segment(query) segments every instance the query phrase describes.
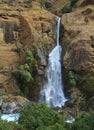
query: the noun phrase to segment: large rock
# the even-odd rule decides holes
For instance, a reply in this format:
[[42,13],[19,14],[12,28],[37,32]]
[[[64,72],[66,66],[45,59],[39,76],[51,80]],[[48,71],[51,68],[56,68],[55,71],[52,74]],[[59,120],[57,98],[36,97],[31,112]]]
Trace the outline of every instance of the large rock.
[[20,96],[3,96],[2,99],[2,106],[1,104],[2,113],[11,114],[12,113],[16,113],[20,111],[22,109],[28,105],[29,102],[30,101],[25,98]]

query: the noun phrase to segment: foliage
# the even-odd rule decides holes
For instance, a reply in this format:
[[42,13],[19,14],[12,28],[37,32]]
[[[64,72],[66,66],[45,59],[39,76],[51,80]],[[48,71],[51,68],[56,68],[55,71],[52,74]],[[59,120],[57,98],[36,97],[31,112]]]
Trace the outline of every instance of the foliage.
[[27,84],[31,81],[33,81],[32,71],[34,59],[32,51],[27,50],[25,54],[25,63],[24,64],[19,66],[18,71],[17,69],[14,73],[17,79],[19,84],[20,84],[21,89],[24,91],[26,90],[26,86],[29,86]]
[[[90,92],[91,96],[93,94],[94,90],[94,77],[84,75],[83,77],[80,73],[80,75],[77,75],[77,79],[76,79],[78,84],[80,85],[78,86],[83,86],[81,88],[86,91]],[[88,93],[87,97],[89,95]]]
[[17,74],[20,80],[21,81],[26,84],[27,83],[31,81],[32,79],[33,81],[33,79],[30,72],[30,68],[28,64],[23,64],[25,65],[22,65],[18,68],[20,69],[16,71]]
[[83,78],[82,81],[84,82],[82,82],[85,88],[92,89],[90,90],[94,91],[94,79],[87,78]]
[[72,71],[69,71],[69,81],[71,85],[71,86],[75,86],[76,84],[76,77]]
[[25,62],[30,66],[28,67],[32,67],[34,59],[32,51],[27,50],[26,53],[26,61]]
[[26,107],[23,111],[22,109],[20,120],[19,118],[19,124],[23,125],[27,130],[35,130],[39,128],[41,128],[45,126],[46,127],[54,125],[58,122],[60,124],[64,123],[63,122],[63,120],[62,116],[61,116],[51,108],[47,107],[47,105],[43,103],[40,104],[32,103],[28,105],[27,108]]
[[64,6],[62,10],[64,13],[68,13],[72,11],[72,8],[71,3],[68,3],[68,4]]
[[55,125],[43,127],[39,127],[38,129],[35,130],[67,130],[60,124],[56,123]]
[[48,9],[50,9],[52,6],[51,2],[47,2],[46,0],[45,5],[45,7]]
[[62,12],[67,13],[71,12],[73,7],[76,3],[78,0],[70,0],[70,2],[63,7]]
[[0,130],[25,130],[23,127],[15,123],[11,122],[4,121],[0,120]]
[[72,8],[74,5],[75,5],[78,0],[70,0]]
[[87,114],[83,114],[79,116],[76,120],[71,126],[69,130],[93,130],[94,128],[94,113],[85,113]]
[[64,123],[61,116],[56,112],[50,108],[48,107],[43,103],[39,104],[32,103],[28,105],[26,109],[25,109],[21,112],[21,116],[19,120],[19,124],[17,124],[13,122],[9,122],[0,120],[0,130],[8,130],[6,129],[11,130],[94,130],[94,113],[84,113],[77,117],[73,123],[71,124]]

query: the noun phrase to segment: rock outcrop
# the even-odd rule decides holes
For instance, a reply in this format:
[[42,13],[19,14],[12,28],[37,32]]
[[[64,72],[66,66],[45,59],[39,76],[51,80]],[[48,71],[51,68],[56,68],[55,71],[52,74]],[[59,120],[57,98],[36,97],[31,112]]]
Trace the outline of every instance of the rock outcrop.
[[1,107],[2,113],[6,114],[17,113],[22,109],[26,107],[29,103],[29,99],[28,101],[27,99],[20,96],[14,96],[11,95],[7,96],[3,96],[2,98],[2,102]]

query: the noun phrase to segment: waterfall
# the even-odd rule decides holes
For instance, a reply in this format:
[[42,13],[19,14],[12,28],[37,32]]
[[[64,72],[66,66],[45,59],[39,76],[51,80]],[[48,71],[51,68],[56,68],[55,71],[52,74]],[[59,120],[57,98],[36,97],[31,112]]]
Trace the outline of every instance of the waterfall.
[[61,53],[62,49],[60,45],[59,44],[59,37],[60,27],[60,23],[61,19],[59,17],[57,22],[56,37],[56,43],[57,41],[56,47],[52,50],[50,54],[49,53],[48,65],[46,69],[45,76],[45,81],[42,87],[42,89],[40,93],[40,102],[46,102],[48,106],[50,106],[57,107],[55,106],[61,107],[63,106],[67,99],[65,98],[63,90],[62,76],[61,71]]

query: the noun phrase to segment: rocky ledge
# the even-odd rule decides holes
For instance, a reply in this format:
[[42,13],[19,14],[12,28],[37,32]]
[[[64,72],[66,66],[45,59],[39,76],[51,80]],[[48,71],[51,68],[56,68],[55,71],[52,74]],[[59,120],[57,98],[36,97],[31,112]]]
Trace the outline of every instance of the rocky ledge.
[[1,102],[0,106],[1,104],[1,109],[2,113],[7,114],[17,113],[22,109],[27,106],[30,101],[27,99],[23,97],[19,96],[14,96],[10,95],[8,96],[4,96],[0,97],[0,104]]

